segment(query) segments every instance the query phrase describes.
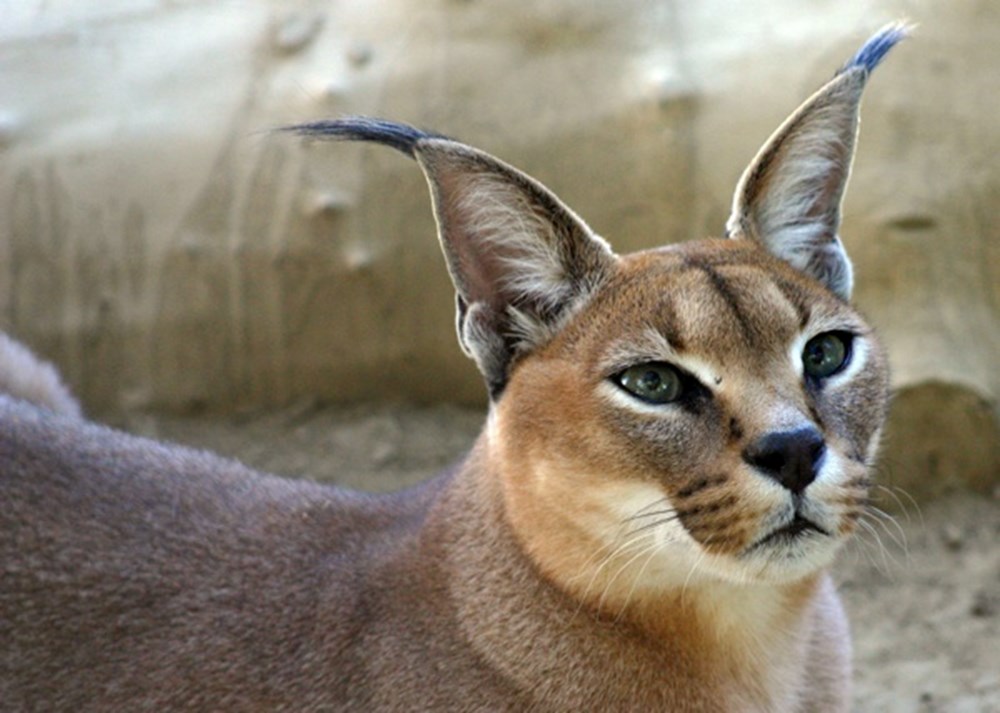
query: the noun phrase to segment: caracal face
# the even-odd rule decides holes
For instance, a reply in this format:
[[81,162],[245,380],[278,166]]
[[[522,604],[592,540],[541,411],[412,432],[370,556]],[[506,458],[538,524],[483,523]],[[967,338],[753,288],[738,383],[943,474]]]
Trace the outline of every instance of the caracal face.
[[[496,406],[493,425],[511,521],[544,572],[577,594],[600,603],[720,579],[739,582],[795,580],[827,566],[864,511],[887,387],[886,355],[867,324],[846,302],[752,242],[719,239],[691,242],[618,258],[614,276],[545,348],[516,367],[504,396]],[[771,433],[803,439],[804,457],[815,476],[783,480],[757,452]],[[833,334],[833,360],[818,371],[810,358],[827,349]]]
[[357,117],[291,127],[305,136],[380,142],[416,158],[428,182],[443,251],[456,289],[458,341],[483,374],[492,400],[483,461],[501,484],[505,516],[534,564],[551,580],[597,611],[625,611],[634,597],[673,595],[704,585],[808,581],[828,563],[865,512],[871,466],[887,404],[888,374],[884,352],[867,324],[849,305],[854,271],[839,235],[841,206],[854,154],[862,92],[874,67],[907,32],[904,25],[889,25],[870,39],[832,78],[788,117],[758,151],[737,182],[724,239],[694,241],[621,257],[546,186],[494,156],[448,138],[385,120]]

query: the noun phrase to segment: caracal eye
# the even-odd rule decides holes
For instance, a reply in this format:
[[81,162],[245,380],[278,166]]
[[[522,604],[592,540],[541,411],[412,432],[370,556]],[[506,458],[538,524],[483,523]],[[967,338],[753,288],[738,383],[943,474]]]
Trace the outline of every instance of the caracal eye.
[[665,404],[677,400],[683,392],[683,386],[681,378],[676,369],[668,364],[652,362],[633,366],[617,374],[614,379],[623,389],[641,400],[655,404]]
[[802,358],[805,374],[811,377],[819,379],[830,377],[844,368],[850,359],[852,335],[844,332],[827,332],[815,336],[806,343],[802,353]]

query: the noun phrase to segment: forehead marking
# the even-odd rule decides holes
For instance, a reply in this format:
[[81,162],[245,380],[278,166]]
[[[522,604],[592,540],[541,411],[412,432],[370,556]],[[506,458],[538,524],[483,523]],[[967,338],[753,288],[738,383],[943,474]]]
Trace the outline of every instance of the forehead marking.
[[803,294],[803,288],[784,279],[777,278],[772,281],[791,306],[795,309],[799,317],[799,327],[800,331],[805,330],[810,321],[812,315],[812,311],[808,301],[808,297]]
[[704,262],[689,259],[684,261],[687,267],[699,270],[705,275],[716,292],[732,313],[745,343],[749,345],[753,343],[756,332],[740,304],[737,291],[732,288],[726,278],[717,271],[714,266]]

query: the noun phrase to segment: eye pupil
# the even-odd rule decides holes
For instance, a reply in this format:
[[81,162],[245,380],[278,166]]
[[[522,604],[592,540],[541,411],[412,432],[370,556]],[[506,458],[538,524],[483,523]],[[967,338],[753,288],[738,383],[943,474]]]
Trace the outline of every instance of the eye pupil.
[[681,394],[683,389],[681,379],[676,369],[667,364],[651,363],[633,366],[617,375],[616,381],[623,389],[641,400],[656,404],[664,404],[676,400]]
[[803,350],[802,358],[805,374],[815,378],[825,378],[831,376],[841,370],[846,364],[850,355],[849,346],[850,336],[831,332],[819,335],[809,340]]
[[662,384],[662,380],[658,374],[654,371],[651,370],[644,373],[640,380],[641,387],[646,390],[652,392],[656,391]]

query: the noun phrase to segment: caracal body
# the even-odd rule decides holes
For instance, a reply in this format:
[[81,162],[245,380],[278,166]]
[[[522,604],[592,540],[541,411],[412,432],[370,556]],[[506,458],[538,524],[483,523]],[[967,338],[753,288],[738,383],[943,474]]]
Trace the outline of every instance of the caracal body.
[[[847,711],[850,707],[850,648],[847,624],[826,569],[865,513],[872,464],[886,408],[888,381],[885,353],[865,321],[848,303],[853,273],[837,234],[841,199],[853,154],[860,96],[871,69],[904,32],[895,25],[878,34],[770,138],[740,180],[726,236],[619,256],[543,185],[489,155],[449,139],[380,120],[347,119],[296,128],[310,136],[379,141],[415,157],[429,180],[443,248],[457,290],[459,341],[482,371],[492,398],[487,424],[469,454],[450,471],[414,489],[380,497],[261,474],[213,455],[126,435],[82,420],[71,403],[12,388],[0,400],[0,708],[6,711],[55,710],[249,711]],[[0,365],[0,384],[15,382],[34,367],[21,353]]]

